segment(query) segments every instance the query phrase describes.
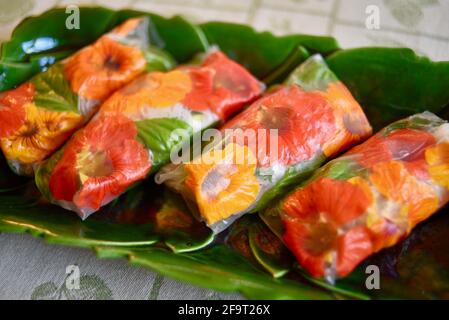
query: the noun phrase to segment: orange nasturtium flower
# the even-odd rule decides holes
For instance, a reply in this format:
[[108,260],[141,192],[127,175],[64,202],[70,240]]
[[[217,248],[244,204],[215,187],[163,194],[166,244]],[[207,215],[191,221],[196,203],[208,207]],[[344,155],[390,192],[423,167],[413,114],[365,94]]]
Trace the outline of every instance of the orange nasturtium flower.
[[376,134],[363,143],[352,148],[346,153],[347,156],[351,155],[358,164],[365,168],[370,168],[374,165],[381,162],[389,161],[393,158],[390,150],[384,142],[385,137],[379,134]]
[[256,167],[256,160],[250,149],[245,146],[229,143],[223,150],[211,150],[203,154],[200,159],[185,165],[185,169],[187,173],[185,184],[194,194],[200,212],[202,216],[210,225],[227,218],[232,215],[247,209],[253,204],[256,199],[260,189],[259,183],[255,175]]
[[15,89],[0,93],[0,138],[5,138],[17,131],[22,126],[25,119],[25,113],[24,104],[31,102],[34,96],[35,91],[34,86],[30,83],[26,83]]
[[[243,130],[252,129],[257,136],[255,141],[244,142],[257,154],[259,165],[265,167],[277,162],[283,165],[291,165],[304,160],[310,160],[320,151],[323,144],[334,136],[336,127],[331,105],[320,94],[312,92],[306,92],[295,86],[288,86],[258,100],[241,114],[229,122],[224,128],[231,128],[235,126]],[[277,135],[278,151],[271,149],[276,137],[272,135]],[[236,131],[234,141],[238,141],[240,132]],[[270,129],[276,129],[277,131],[270,134]]]
[[284,213],[282,218],[285,229],[283,238],[287,246],[294,254],[302,265],[315,277],[325,277],[327,268],[335,265],[337,275],[342,277],[348,274],[363,260],[373,252],[370,230],[363,225],[355,226],[350,224],[363,215],[371,204],[372,198],[365,188],[357,183],[327,178],[321,178],[314,181],[290,195],[283,204]]
[[56,112],[43,108],[37,107],[32,103],[27,103],[24,105],[25,115],[25,119],[22,126],[11,135],[6,138],[1,139],[1,144],[3,152],[8,160],[17,160],[24,163],[32,163],[43,160],[53,151],[63,144],[76,128],[80,121],[82,116],[73,112]]
[[189,76],[185,71],[175,70],[170,72],[154,72],[142,75],[138,78],[118,91],[102,105],[101,112],[118,112],[126,115],[130,117],[137,116],[144,111],[144,107],[155,108],[163,108],[173,106],[181,101],[192,88],[192,82]]
[[388,199],[398,202],[400,205],[405,206],[408,213],[408,224],[406,231],[407,233],[418,223],[426,219],[437,210],[439,202],[438,196],[430,186],[420,181],[407,170],[403,163],[396,161],[390,161],[377,164],[372,167],[369,179],[381,194]]
[[73,201],[81,213],[89,213],[95,211],[115,197],[121,194],[132,183],[145,177],[151,168],[151,164],[148,152],[141,143],[135,140],[137,133],[137,129],[133,121],[121,115],[105,115],[93,119],[86,127],[76,133],[64,148],[62,156],[55,167],[50,178],[49,187],[53,197],[57,200]]
[[334,110],[336,122],[336,131],[332,139],[329,140],[324,146],[323,150],[326,156],[328,157],[332,156],[362,140],[368,137],[372,134],[372,129],[360,105],[354,98],[350,92],[342,82],[338,81],[336,82],[330,83],[325,93],[323,94],[329,101]]
[[193,67],[187,67],[190,71],[191,75],[194,80],[195,86],[192,91],[182,102],[187,108],[197,111],[201,111],[207,109],[211,110],[218,115],[222,119],[226,119],[240,109],[243,103],[251,102],[261,94],[262,90],[261,84],[243,67],[229,58],[221,52],[217,51],[208,55],[199,70]]
[[103,36],[94,44],[83,49],[65,61],[65,74],[70,83],[72,90],[81,96],[87,99],[98,100],[103,100],[116,90],[133,79],[145,70],[146,61],[140,49],[122,44],[114,40],[107,36]]
[[427,149],[425,153],[425,157],[427,162],[429,166],[429,172],[431,177],[437,184],[449,189],[449,142],[444,142]]

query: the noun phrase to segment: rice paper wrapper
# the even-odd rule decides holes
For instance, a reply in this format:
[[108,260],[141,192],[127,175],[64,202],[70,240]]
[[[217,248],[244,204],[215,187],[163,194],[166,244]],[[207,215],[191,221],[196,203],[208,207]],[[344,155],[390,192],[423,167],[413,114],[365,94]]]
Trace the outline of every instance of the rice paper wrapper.
[[108,33],[99,38],[95,43],[82,49],[66,59],[51,66],[45,71],[15,89],[0,93],[0,142],[1,148],[11,168],[17,173],[23,175],[33,175],[33,166],[48,157],[55,151],[80,127],[96,112],[100,104],[116,90],[128,83],[149,68],[164,70],[172,65],[172,59],[166,54],[154,48],[148,47],[148,18],[135,18],[126,21]]
[[429,217],[449,201],[449,123],[426,111],[389,125],[367,141],[322,167],[307,181],[276,204],[260,213],[263,220],[283,241],[296,257],[300,264],[304,268],[314,277],[323,278],[332,283],[336,278],[347,276],[359,263],[372,254],[384,248],[393,246],[408,235],[417,224]]
[[174,190],[182,194],[193,211],[199,219],[203,220],[217,233],[223,230],[242,214],[259,210],[290,187],[303,180],[328,159],[371,135],[372,130],[360,106],[342,82],[337,79],[320,56],[316,55],[311,57],[294,71],[285,84],[274,88],[221,128],[220,137],[208,146],[203,154],[192,161],[176,165],[172,164],[165,167],[156,175],[156,181],[167,185]]
[[38,167],[36,174],[36,183],[41,192],[52,202],[70,210],[77,212],[83,219],[118,197],[125,190],[166,164],[182,145],[190,141],[193,135],[206,128],[222,122],[229,116],[256,98],[263,92],[264,86],[245,69],[219,51],[214,50],[205,56],[201,65],[181,66],[169,72],[147,72],[116,92],[102,104],[99,111],[85,127],[76,132],[63,148]]

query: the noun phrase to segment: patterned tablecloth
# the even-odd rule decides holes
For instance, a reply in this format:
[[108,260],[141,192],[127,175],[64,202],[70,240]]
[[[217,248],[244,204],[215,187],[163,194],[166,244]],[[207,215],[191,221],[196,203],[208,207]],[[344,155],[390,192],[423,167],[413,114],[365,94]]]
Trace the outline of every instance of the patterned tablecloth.
[[[6,40],[14,27],[23,17],[39,13],[53,6],[80,5],[102,5],[114,8],[131,8],[153,12],[168,16],[180,14],[196,22],[218,20],[250,24],[260,30],[269,30],[277,34],[300,33],[335,36],[343,48],[367,46],[412,47],[418,54],[426,55],[435,60],[449,60],[449,0],[225,0],[73,0],[0,0],[0,40]],[[28,235],[4,234],[0,235],[0,299],[82,299],[86,298],[115,299],[240,299],[240,294],[225,294],[195,287],[169,279],[142,268],[129,267],[124,260],[98,260],[90,250],[47,244]],[[63,290],[66,285],[67,266],[78,265],[81,278],[79,290]],[[379,12],[379,26],[375,24],[371,14],[375,11]]]

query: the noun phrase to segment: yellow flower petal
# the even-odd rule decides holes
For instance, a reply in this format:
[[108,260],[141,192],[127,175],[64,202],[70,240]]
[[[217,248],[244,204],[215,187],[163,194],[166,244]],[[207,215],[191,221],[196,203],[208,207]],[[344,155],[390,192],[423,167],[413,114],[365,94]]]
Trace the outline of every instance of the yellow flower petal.
[[71,134],[82,122],[82,116],[73,112],[57,112],[37,107],[31,103],[25,104],[26,115],[26,119],[23,125],[14,135],[7,138],[1,139],[1,146],[7,160],[17,160],[26,164],[31,164],[43,160],[55,151],[61,145],[66,141]]
[[445,142],[446,143],[441,143],[427,149],[425,154],[426,160],[429,165],[429,173],[433,180],[439,185],[449,189],[449,143]]
[[255,175],[256,165],[256,159],[252,152],[248,147],[230,143],[222,150],[212,150],[206,153],[202,156],[201,161],[196,161],[185,165],[185,169],[187,173],[186,184],[192,191],[195,197],[201,215],[206,221],[210,225],[227,218],[234,214],[247,210],[255,201],[260,189],[260,185]]
[[128,85],[118,91],[107,100],[101,107],[101,112],[119,112],[131,117],[139,114],[145,107],[156,108],[163,108],[173,106],[181,101],[192,89],[192,82],[188,74],[179,70],[175,70],[170,72],[155,72],[143,75]]

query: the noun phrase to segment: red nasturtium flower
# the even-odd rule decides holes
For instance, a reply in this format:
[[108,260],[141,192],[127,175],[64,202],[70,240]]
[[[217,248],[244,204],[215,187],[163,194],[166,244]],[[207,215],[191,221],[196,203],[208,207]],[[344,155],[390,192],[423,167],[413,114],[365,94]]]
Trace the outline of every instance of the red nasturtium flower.
[[[262,90],[261,84],[243,67],[229,58],[221,52],[217,51],[208,55],[200,68],[202,70],[197,70],[193,67],[187,67],[195,85],[193,89],[182,102],[185,106],[193,110],[199,111],[210,109],[220,116],[221,119],[225,119],[236,112],[242,105],[255,99],[261,94]],[[203,98],[208,96],[208,100]]]
[[[259,165],[265,167],[277,162],[284,165],[289,165],[313,158],[321,149],[322,145],[332,137],[336,127],[332,107],[322,95],[312,92],[306,92],[295,86],[291,86],[280,89],[258,100],[248,109],[225,125],[224,129],[231,128],[252,129],[257,136],[255,141],[242,141],[252,148],[257,156]],[[275,141],[275,137],[270,136],[270,129],[277,129],[277,139],[278,149],[277,153],[272,150],[271,142]],[[242,133],[236,130],[234,140],[239,141],[238,135]]]
[[182,67],[181,70],[188,74],[191,80],[192,87],[190,91],[183,97],[182,102],[183,105],[192,110],[197,111],[214,110],[214,107],[210,98],[213,93],[213,84],[215,72],[213,69],[201,67]]
[[354,160],[364,168],[370,168],[374,165],[378,163],[388,161],[392,159],[392,155],[384,140],[385,138],[381,133],[373,136],[362,144],[357,146],[356,146],[346,153],[346,155],[354,155]]
[[21,128],[25,120],[26,116],[24,105],[32,101],[35,93],[35,87],[30,83],[26,83],[15,89],[0,93],[0,138],[4,138],[9,136]]
[[65,63],[65,74],[70,83],[72,90],[84,98],[96,100],[103,100],[116,90],[133,79],[145,70],[146,61],[140,49],[122,44],[106,35],[102,37],[94,44],[83,49],[68,59]]
[[53,170],[49,183],[50,190],[54,198],[58,200],[73,201],[81,212],[91,212],[97,210],[112,199],[122,193],[132,183],[145,177],[151,168],[151,164],[148,152],[141,143],[135,140],[137,133],[135,123],[122,115],[105,115],[94,119],[83,129],[76,134],[65,147],[61,158]]
[[402,161],[408,171],[413,175],[419,178],[426,179],[429,177],[427,164],[425,160],[425,151],[429,146],[434,145],[436,141],[434,136],[430,132],[421,130],[409,129],[401,129],[393,132],[389,135],[386,142],[391,152],[393,159]]
[[215,110],[222,118],[226,119],[231,115],[238,111],[243,102],[247,103],[255,99],[261,94],[262,90],[261,84],[252,76],[250,72],[240,65],[228,58],[226,55],[221,52],[216,52],[209,55],[203,64],[206,67],[213,68],[216,72],[214,79],[214,99],[218,102],[226,101],[226,107],[218,105]]
[[427,147],[435,143],[435,138],[431,133],[424,131],[406,128],[407,129],[398,129],[386,135],[382,132],[374,136],[363,144],[352,149],[348,154],[357,154],[356,161],[365,168],[370,168],[376,164],[393,160],[398,160],[402,162],[410,173],[419,178],[426,179],[428,175],[427,165],[424,154]]
[[284,203],[283,208],[284,213],[282,217],[285,228],[284,240],[287,246],[294,254],[302,265],[315,277],[322,277],[326,275],[326,267],[331,267],[334,262],[337,275],[342,277],[350,273],[359,263],[373,252],[371,237],[369,230],[364,226],[351,226],[351,222],[365,213],[372,201],[372,195],[367,193],[367,189],[357,184],[346,181],[333,180],[328,178],[321,178],[312,182],[303,188],[298,190],[288,197]]

